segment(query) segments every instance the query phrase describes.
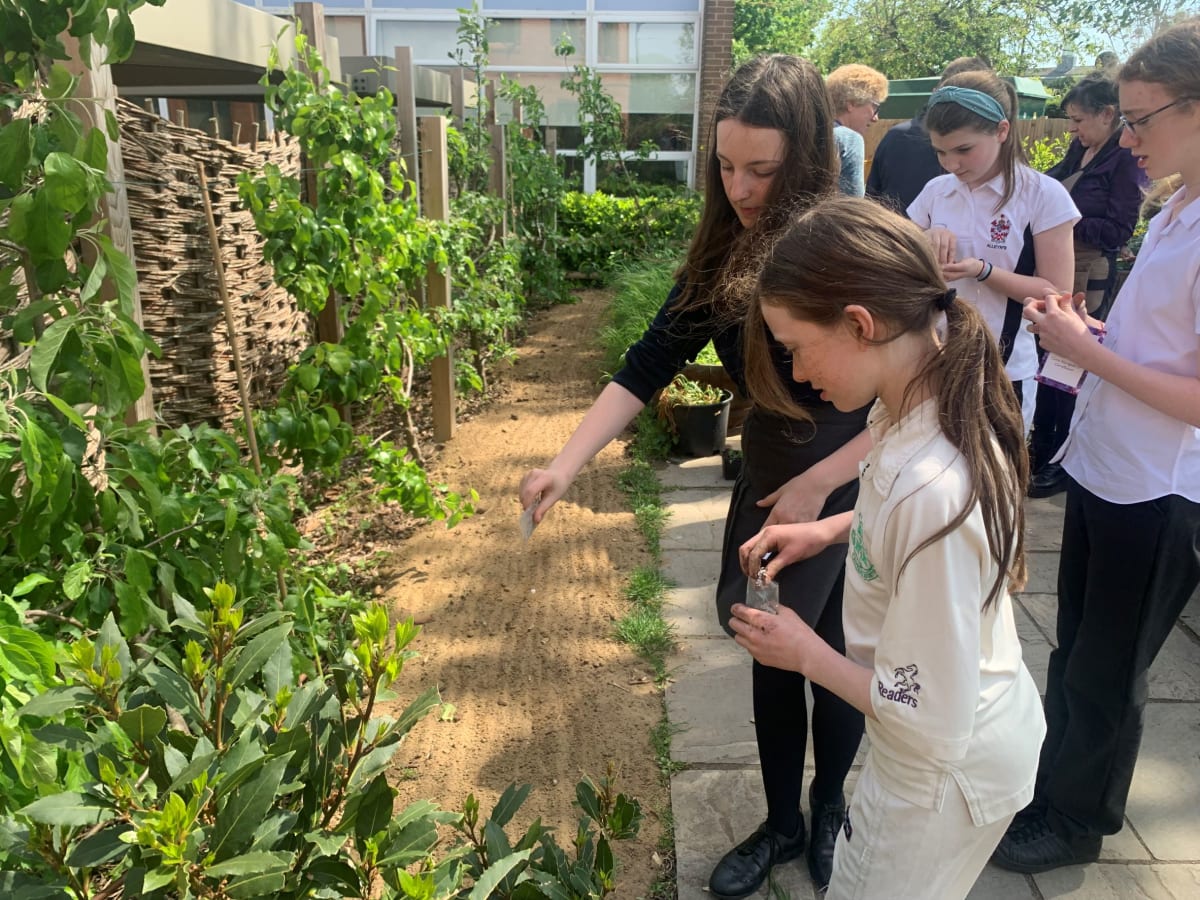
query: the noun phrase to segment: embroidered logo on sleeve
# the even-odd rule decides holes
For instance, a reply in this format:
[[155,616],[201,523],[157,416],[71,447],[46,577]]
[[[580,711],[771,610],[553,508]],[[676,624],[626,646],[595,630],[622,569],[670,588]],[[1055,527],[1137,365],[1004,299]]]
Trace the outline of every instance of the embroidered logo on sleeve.
[[917,680],[918,668],[916,664],[910,664],[906,666],[894,668],[894,686],[890,689],[883,686],[882,682],[876,680],[877,688],[881,697],[894,702],[909,706],[915,710],[918,706],[918,695],[922,687]]
[[879,579],[878,573],[867,555],[863,525],[862,513],[856,513],[850,536],[851,558],[856,571],[863,581],[868,583]]

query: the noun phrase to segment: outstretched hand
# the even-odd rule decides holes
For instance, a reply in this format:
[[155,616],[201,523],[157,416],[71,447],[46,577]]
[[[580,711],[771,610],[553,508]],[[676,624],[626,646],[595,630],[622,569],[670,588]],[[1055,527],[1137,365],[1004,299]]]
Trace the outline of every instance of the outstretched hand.
[[522,510],[528,509],[531,504],[537,504],[533,514],[533,524],[540,524],[547,512],[563,495],[572,482],[552,469],[533,469],[522,478],[519,487],[519,498]]

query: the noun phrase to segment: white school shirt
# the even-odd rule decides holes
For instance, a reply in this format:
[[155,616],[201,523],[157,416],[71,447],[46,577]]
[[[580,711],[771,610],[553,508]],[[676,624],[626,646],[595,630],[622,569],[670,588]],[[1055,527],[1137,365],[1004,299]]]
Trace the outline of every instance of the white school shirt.
[[[1133,504],[1174,494],[1200,503],[1200,429],[1156,410],[1109,383],[1088,374],[1080,393],[1067,443],[1062,454],[1064,467],[1075,480],[1096,496],[1115,504]],[[1183,200],[1183,190],[1175,194],[1152,220],[1133,269],[1107,319],[1104,345],[1123,358],[1156,370],[1195,378],[1200,377],[1200,200],[1187,204],[1166,224]]]
[[920,807],[939,810],[951,778],[959,785],[977,825],[991,824],[1015,813],[1030,801],[1045,725],[1038,691],[1023,663],[1011,601],[1006,589],[985,612],[982,604],[999,570],[988,549],[983,516],[977,503],[962,525],[909,558],[913,551],[960,513],[969,492],[970,474],[965,460],[944,435],[938,423],[936,400],[929,399],[895,425],[881,401],[877,401],[867,420],[875,445],[861,465],[860,492],[854,512],[846,572],[843,615],[847,658],[874,671],[870,700],[876,718],[867,717],[866,727],[878,776],[890,792]]
[[[1004,191],[1004,180],[1001,174],[973,190],[954,175],[948,174],[932,179],[907,209],[907,216],[923,230],[939,225],[954,233],[965,252],[959,255],[981,258],[1004,270],[1015,271],[1022,251],[1026,226],[1036,235],[1067,222],[1078,222],[1080,214],[1068,192],[1060,182],[1019,164],[1015,174],[1017,182],[1012,196],[998,212],[996,208]],[[993,287],[990,281],[979,282],[973,277],[949,282],[959,296],[975,305],[998,340],[1002,332],[1009,297]],[[1038,362],[1034,337],[1020,323],[1006,370],[1014,382],[1036,375]]]

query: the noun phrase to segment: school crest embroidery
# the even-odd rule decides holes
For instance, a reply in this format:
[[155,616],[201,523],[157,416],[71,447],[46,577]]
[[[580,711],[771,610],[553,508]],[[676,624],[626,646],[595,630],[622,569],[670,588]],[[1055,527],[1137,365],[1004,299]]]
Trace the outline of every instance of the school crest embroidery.
[[1006,249],[1007,241],[1012,228],[1011,221],[1002,212],[997,218],[993,219],[990,225],[990,246],[997,249]]
[[859,576],[866,582],[878,580],[878,573],[871,562],[867,553],[864,535],[863,522],[861,514],[856,514],[850,537],[851,553],[850,553],[853,564]]

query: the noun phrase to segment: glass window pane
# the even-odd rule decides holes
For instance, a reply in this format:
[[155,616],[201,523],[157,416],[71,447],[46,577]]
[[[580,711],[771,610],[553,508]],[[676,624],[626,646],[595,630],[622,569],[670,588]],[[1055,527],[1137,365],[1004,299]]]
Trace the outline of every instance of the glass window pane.
[[[578,105],[574,97],[560,86],[565,73],[505,73],[504,77],[512,79],[526,87],[533,86],[537,88],[540,98],[546,109],[546,126],[557,129],[558,146],[563,149],[572,149],[579,146],[579,120]],[[511,105],[503,100],[497,100],[497,121],[504,123],[511,120]]]
[[605,88],[620,105],[625,113],[685,113],[692,116],[695,111],[695,74],[648,74],[607,72],[602,74],[602,81]]
[[[639,186],[660,185],[675,187],[686,185],[688,176],[688,162],[684,160],[651,160],[647,161],[626,161],[625,166],[635,178]],[[605,164],[597,169],[597,189],[605,192],[618,195],[627,193],[626,183],[613,164]]]
[[397,46],[408,46],[413,48],[414,62],[418,64],[445,65],[456,45],[457,37],[457,21],[378,21],[376,51],[378,55],[390,57]]
[[615,64],[689,66],[696,65],[695,27],[693,23],[674,23],[600,22],[599,28],[598,62],[602,64]]
[[584,19],[499,19],[493,21],[488,33],[490,63],[499,66],[524,65],[533,66],[560,66],[564,63],[553,51],[559,40],[564,34],[569,37],[576,50],[576,55],[580,60],[584,59],[586,26]]
[[594,8],[597,12],[612,11],[656,12],[677,11],[699,11],[699,0],[594,0]]

